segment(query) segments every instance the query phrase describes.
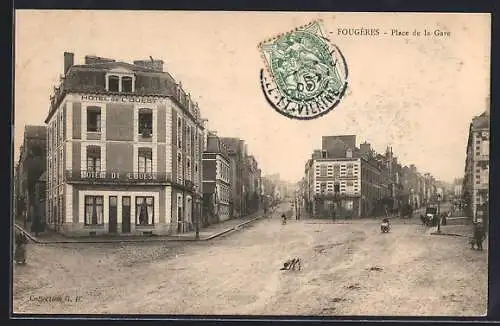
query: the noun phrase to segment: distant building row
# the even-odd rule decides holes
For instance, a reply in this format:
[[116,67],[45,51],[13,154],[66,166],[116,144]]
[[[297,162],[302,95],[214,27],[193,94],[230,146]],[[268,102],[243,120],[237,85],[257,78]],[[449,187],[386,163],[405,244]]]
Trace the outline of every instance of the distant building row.
[[392,148],[388,147],[384,155],[376,153],[367,142],[362,143],[358,149],[356,145],[356,135],[342,135],[340,136],[322,136],[322,150],[315,150],[305,166],[305,176],[301,184],[305,210],[311,215],[319,217],[348,217],[380,215],[394,213],[406,214],[415,209],[434,201],[436,197],[436,180],[429,174],[420,174],[414,165],[402,166],[392,152]]
[[[84,65],[75,65],[73,53],[64,53],[64,74],[54,91],[46,121],[46,199],[43,217],[48,226],[63,233],[73,234],[121,233],[125,234],[150,233],[160,234],[191,231],[198,220],[201,226],[234,217],[244,216],[258,209],[260,200],[260,170],[254,157],[248,155],[244,141],[234,138],[218,138],[215,134],[206,132],[206,120],[201,118],[199,107],[168,72],[163,71],[163,60],[135,61],[131,64],[93,56],[86,56]],[[17,171],[18,179],[23,179],[23,171]]]

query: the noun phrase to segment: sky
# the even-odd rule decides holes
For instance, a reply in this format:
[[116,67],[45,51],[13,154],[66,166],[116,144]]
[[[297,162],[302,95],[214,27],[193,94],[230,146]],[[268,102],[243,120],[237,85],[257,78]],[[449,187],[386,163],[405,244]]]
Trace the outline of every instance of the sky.
[[[83,64],[85,55],[95,55],[127,62],[153,57],[165,61],[164,67],[199,104],[202,116],[209,120],[209,128],[226,137],[239,137],[246,140],[249,153],[255,156],[264,175],[278,173],[284,180],[297,181],[303,176],[305,164],[313,150],[321,148],[321,135],[356,134],[358,143],[366,141],[382,154],[389,145],[402,164],[414,164],[421,173],[429,172],[438,179],[449,182],[463,175],[469,124],[472,118],[485,110],[490,90],[490,14],[338,13],[262,12],[227,12],[35,11],[22,10],[15,13],[15,74],[14,149],[17,162],[25,125],[43,125],[49,109],[49,97],[63,70],[63,52],[75,53],[75,64]],[[323,32],[343,53],[349,70],[348,89],[340,104],[331,112],[320,118],[307,121],[293,120],[279,114],[267,103],[260,88],[259,73],[265,66],[257,46],[260,42],[318,19],[322,21]],[[339,29],[361,29],[379,29],[379,35],[339,35]],[[393,28],[410,34],[391,36]],[[435,30],[449,32],[448,36],[435,36]],[[430,32],[430,36],[423,36],[425,29]],[[412,35],[419,30],[420,36]]]

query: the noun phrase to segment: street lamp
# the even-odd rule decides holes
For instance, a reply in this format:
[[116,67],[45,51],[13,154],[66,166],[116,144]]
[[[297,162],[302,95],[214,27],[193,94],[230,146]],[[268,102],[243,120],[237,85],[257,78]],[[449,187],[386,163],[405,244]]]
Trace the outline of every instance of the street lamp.
[[201,212],[200,205],[200,197],[199,199],[197,188],[198,190],[198,186],[197,185],[193,187],[192,186],[193,192],[193,194],[195,198],[196,208],[196,212],[195,231],[195,237],[198,241],[199,237],[199,225]]
[[441,198],[441,194],[437,194],[438,207],[437,212],[438,214],[438,218],[437,233],[441,233],[441,217],[440,206]]

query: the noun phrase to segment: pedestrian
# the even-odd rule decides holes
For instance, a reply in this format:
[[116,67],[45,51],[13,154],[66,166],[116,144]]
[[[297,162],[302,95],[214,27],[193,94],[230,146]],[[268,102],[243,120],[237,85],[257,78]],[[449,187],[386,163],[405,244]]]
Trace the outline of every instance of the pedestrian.
[[282,224],[286,224],[286,220],[287,218],[285,213],[284,212],[281,216],[282,220]]
[[22,232],[19,232],[16,236],[16,244],[14,256],[15,262],[19,264],[26,264],[26,249],[27,239],[26,235]]
[[478,248],[478,250],[483,250],[483,246],[482,245],[485,238],[485,231],[483,223],[479,222],[476,222],[474,225],[474,239]]
[[442,218],[441,224],[444,226],[447,224],[447,217],[451,216],[450,215],[450,212],[446,213],[443,213]]

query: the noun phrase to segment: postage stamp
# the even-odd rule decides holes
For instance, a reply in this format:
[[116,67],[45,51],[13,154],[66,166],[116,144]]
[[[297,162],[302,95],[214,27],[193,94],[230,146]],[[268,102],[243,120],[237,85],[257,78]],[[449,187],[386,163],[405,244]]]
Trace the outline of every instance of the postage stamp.
[[347,86],[348,68],[344,57],[339,48],[324,36],[320,21],[314,22],[260,43],[259,48],[266,67],[260,72],[261,84],[264,95],[269,104],[278,112],[289,118],[303,120],[315,119],[326,114],[338,105],[346,90]]

